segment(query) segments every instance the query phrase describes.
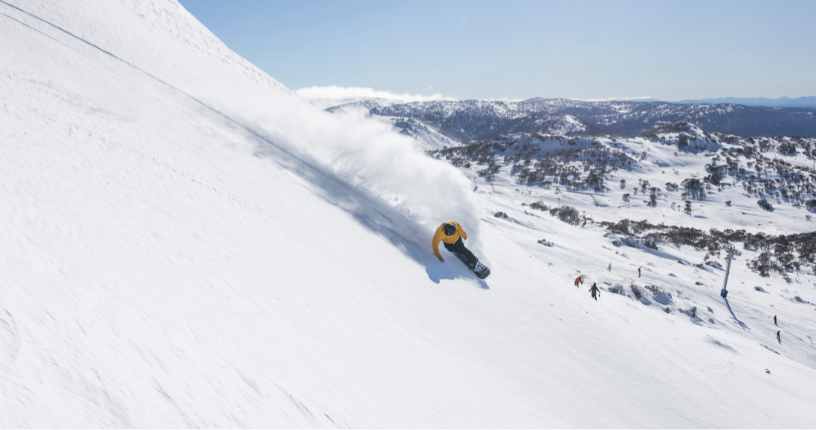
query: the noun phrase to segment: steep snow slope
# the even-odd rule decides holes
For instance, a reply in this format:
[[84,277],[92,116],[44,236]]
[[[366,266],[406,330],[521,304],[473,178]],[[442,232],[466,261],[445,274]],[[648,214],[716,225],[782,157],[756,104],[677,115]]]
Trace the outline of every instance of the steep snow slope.
[[[466,176],[414,149],[412,140],[392,133],[387,125],[319,112],[229,50],[173,1],[156,0],[132,2],[0,1],[0,146],[0,178],[0,387],[0,425],[5,427],[172,426],[390,427],[449,426],[806,426],[816,420],[813,365],[773,344],[780,356],[737,330],[688,323],[678,312],[668,315],[622,297],[592,301],[569,284],[576,266],[597,272],[596,234],[534,216],[514,223],[491,217],[498,197],[470,192]],[[482,257],[492,266],[493,276],[480,283],[456,261],[438,263],[427,248],[432,227],[454,217],[483,242]],[[555,250],[529,242],[543,233],[559,238]],[[810,320],[801,320],[802,332],[813,329]]]

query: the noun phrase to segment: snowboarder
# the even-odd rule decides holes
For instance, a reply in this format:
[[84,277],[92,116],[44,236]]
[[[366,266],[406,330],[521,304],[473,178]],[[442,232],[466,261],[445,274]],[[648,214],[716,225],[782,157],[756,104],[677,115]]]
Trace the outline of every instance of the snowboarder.
[[612,265],[613,264],[609,263],[608,270],[609,271],[611,272],[611,269]]
[[777,321],[777,317],[775,314],[774,318],[774,322],[775,326],[778,326]]
[[590,291],[591,294],[593,299],[594,299],[597,301],[597,296],[599,296],[600,294],[600,292],[595,282],[593,284],[589,291]]
[[575,279],[574,284],[578,289],[580,287],[579,284],[583,284],[583,281],[582,276],[579,276]]
[[459,258],[475,275],[481,279],[485,279],[490,273],[489,268],[482,264],[474,254],[464,246],[463,239],[467,239],[467,234],[458,222],[450,221],[451,222],[442,223],[436,231],[432,241],[432,248],[435,255],[441,262],[445,262],[439,252],[438,247],[440,240],[444,243],[445,248]]
[[777,339],[780,344],[781,342],[781,331],[778,331],[777,334]]
[[472,252],[465,247],[462,239],[467,239],[467,235],[459,223],[451,221],[451,222],[442,223],[436,231],[433,238],[432,245],[433,251],[436,257],[443,263],[444,260],[439,252],[438,247],[440,240],[444,243],[445,248],[450,252],[462,255],[465,259],[465,264],[472,269],[476,267],[478,260]]
[[464,245],[462,239],[467,239],[467,235],[459,223],[453,221],[442,223],[435,232],[432,242],[432,248],[435,255],[442,263],[444,260],[439,252],[438,247],[440,241],[444,243],[445,247],[449,252],[462,254],[466,259],[466,264],[473,267],[478,260]]

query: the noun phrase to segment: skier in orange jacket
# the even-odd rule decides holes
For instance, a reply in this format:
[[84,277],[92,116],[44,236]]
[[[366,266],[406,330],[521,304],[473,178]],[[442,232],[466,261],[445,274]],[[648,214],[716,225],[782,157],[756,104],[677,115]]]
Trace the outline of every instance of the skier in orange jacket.
[[465,263],[472,271],[476,266],[478,260],[472,252],[465,247],[462,239],[467,239],[467,234],[458,222],[450,221],[451,222],[442,223],[436,231],[432,241],[432,248],[435,255],[442,263],[444,260],[439,252],[438,248],[440,241],[444,243],[445,248],[450,252],[462,255],[465,259]]
[[580,284],[584,284],[582,283],[584,282],[582,276],[578,276],[575,281],[574,283],[576,287],[580,287]]

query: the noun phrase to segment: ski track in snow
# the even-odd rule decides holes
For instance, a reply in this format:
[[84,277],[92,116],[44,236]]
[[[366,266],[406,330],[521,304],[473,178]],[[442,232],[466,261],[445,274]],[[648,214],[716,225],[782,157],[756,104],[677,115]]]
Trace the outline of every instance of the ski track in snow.
[[[676,260],[701,261],[703,252],[662,248],[660,252],[612,245],[597,227],[575,228],[541,213],[526,214],[519,202],[557,197],[537,189],[526,195],[509,177],[499,178],[493,193],[484,183],[472,194],[466,175],[411,148],[412,140],[394,134],[387,123],[322,113],[230,51],[174,1],[22,2],[0,0],[0,146],[0,283],[0,427],[801,427],[816,422],[814,307],[791,301],[793,294],[815,303],[811,278],[790,286],[778,279],[763,279],[743,269],[746,255],[735,261],[728,304],[717,296],[723,271],[676,264]],[[493,273],[482,283],[452,257],[439,264],[428,249],[433,228],[450,216],[484,245],[476,250]],[[609,286],[657,284],[672,297],[613,295]],[[592,200],[576,193],[559,197],[590,212]],[[608,201],[595,217],[625,213]],[[772,219],[783,231],[804,228],[783,223],[784,208]],[[603,288],[599,301],[590,300],[587,290],[593,281]],[[784,340],[777,342],[771,316],[778,312]],[[707,219],[731,223],[715,209],[704,209]],[[579,290],[571,284],[579,270],[589,278]],[[544,236],[555,244],[551,249],[535,242]],[[495,210],[507,211],[509,219],[493,218]],[[684,312],[696,304],[698,319]],[[712,222],[693,217],[696,227]],[[752,290],[761,281],[768,293]]]

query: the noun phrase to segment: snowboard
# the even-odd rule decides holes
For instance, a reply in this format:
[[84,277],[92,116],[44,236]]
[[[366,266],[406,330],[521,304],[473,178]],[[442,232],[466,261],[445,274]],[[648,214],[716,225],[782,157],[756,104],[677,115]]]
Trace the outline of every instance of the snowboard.
[[476,263],[475,267],[471,267],[468,265],[464,256],[458,253],[453,253],[456,257],[466,265],[478,278],[483,279],[487,278],[491,273],[489,268],[484,265],[480,262]]

